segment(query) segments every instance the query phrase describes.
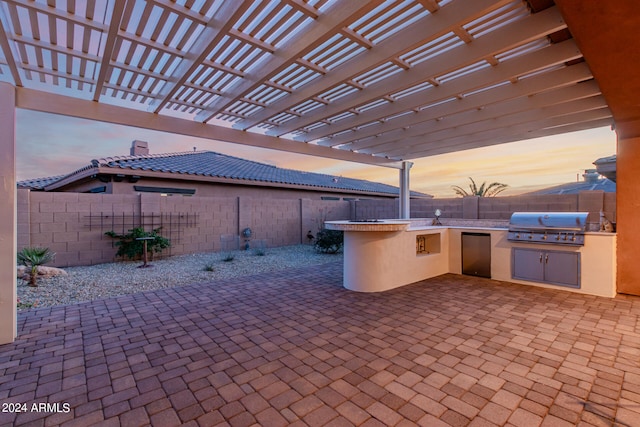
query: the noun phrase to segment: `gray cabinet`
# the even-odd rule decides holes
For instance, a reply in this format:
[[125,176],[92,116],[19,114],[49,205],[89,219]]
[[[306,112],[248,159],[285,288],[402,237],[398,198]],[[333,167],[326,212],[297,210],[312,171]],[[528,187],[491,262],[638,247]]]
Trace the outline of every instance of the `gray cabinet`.
[[553,284],[576,288],[580,288],[580,253],[576,252],[530,249],[526,248],[512,248],[512,278],[522,280]]

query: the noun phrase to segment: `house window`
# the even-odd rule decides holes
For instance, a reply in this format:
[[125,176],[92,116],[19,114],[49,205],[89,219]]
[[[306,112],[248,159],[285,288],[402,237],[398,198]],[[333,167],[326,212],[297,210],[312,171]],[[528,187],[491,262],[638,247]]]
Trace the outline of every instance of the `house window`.
[[88,193],[105,193],[106,191],[106,186],[98,186],[100,187],[95,187],[85,192]]
[[159,193],[164,196],[178,194],[187,196],[191,196],[195,194],[196,190],[194,189],[173,188],[167,187],[158,187],[142,186],[134,185],[134,190],[138,192]]

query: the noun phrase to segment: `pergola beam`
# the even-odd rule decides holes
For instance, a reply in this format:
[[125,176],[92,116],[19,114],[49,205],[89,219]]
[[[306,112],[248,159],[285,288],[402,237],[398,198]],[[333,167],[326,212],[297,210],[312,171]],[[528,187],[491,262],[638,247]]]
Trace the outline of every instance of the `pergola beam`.
[[[409,95],[383,108],[373,109],[365,114],[346,119],[332,125],[330,131],[336,133],[365,125],[371,122],[433,104],[467,93],[498,84],[523,75],[561,64],[581,57],[579,50],[572,39],[558,44],[552,45],[528,54],[501,63],[497,66],[481,70],[466,76],[461,77],[447,84],[431,88],[427,91]],[[326,136],[327,130],[320,129],[310,133],[303,140],[311,140]],[[436,108],[441,108],[439,104]]]
[[202,63],[204,63],[214,47],[224,38],[226,33],[230,31],[237,17],[244,13],[250,5],[249,1],[241,1],[237,0],[232,2],[225,2],[219,11],[209,23],[200,35],[196,44],[192,49],[193,53],[188,53],[161,90],[156,99],[150,105],[148,111],[158,113],[169,103],[171,102],[174,96]]
[[447,153],[483,147],[534,138],[612,125],[613,121],[611,113],[606,107],[601,109],[569,114],[558,117],[547,117],[537,121],[532,121],[504,128],[497,128],[474,134],[468,134],[445,140],[423,145],[421,149],[412,152],[400,160],[407,160]]
[[[517,98],[506,102],[494,104],[481,109],[473,109],[454,115],[430,121],[403,131],[394,132],[375,140],[375,144],[357,150],[368,154],[382,152],[392,155],[393,151],[409,147],[416,141],[430,141],[437,140],[440,135],[448,136],[463,129],[468,125],[479,124],[486,126],[500,126],[499,122],[518,113],[526,120],[528,114],[535,114],[536,110],[547,108],[551,115],[556,113],[548,107],[560,104],[566,108],[568,102],[587,98],[597,106],[607,104],[600,95],[600,90],[595,82],[585,82],[584,84],[576,85],[542,93],[534,96]],[[575,104],[575,108],[584,108],[583,104]]]
[[[279,136],[310,125],[348,110],[377,100],[424,82],[431,78],[435,79],[440,76],[484,60],[485,58],[517,47],[564,28],[565,25],[558,11],[554,7],[498,29],[476,40],[472,43],[462,45],[419,64],[408,70],[397,74],[367,88],[343,97],[337,102],[315,110],[313,114],[289,121],[285,124],[269,132],[270,135]],[[326,136],[328,131],[333,130],[334,126],[329,126],[310,132],[300,140],[311,141]],[[373,109],[355,117],[360,121],[368,122],[383,115],[378,109]]]
[[610,126],[613,120],[611,117],[603,117],[592,120],[588,120],[575,123],[565,124],[537,130],[525,130],[518,133],[515,129],[513,132],[497,138],[468,139],[466,143],[462,143],[455,145],[431,148],[420,153],[420,158],[424,158],[438,155],[451,153],[497,145],[506,143],[517,142],[552,136],[562,133],[569,133]]
[[429,108],[391,120],[377,123],[358,130],[325,140],[318,141],[318,145],[335,147],[340,145],[347,149],[355,150],[369,146],[372,138],[379,139],[374,144],[382,144],[387,136],[402,133],[409,128],[413,129],[428,121],[451,116],[469,110],[486,107],[495,103],[503,102],[520,97],[525,97],[541,92],[576,84],[593,78],[586,63],[579,63],[574,65],[522,80],[514,84],[505,84],[489,90],[463,97],[452,102],[439,105],[438,108]]
[[0,49],[3,53],[10,71],[13,81],[16,86],[23,86],[22,81],[15,61],[13,52],[7,38],[7,34],[4,27],[1,18],[0,20]]
[[371,154],[383,152],[388,156],[394,158],[402,158],[414,151],[420,151],[422,146],[427,146],[444,141],[448,141],[457,137],[466,135],[479,137],[484,132],[507,128],[533,121],[537,122],[547,119],[560,119],[577,113],[607,108],[605,99],[600,95],[587,98],[569,101],[564,103],[533,109],[522,109],[511,114],[495,115],[491,114],[491,118],[484,120],[471,120],[467,119],[467,123],[463,120],[459,126],[451,126],[431,133],[427,133],[394,143],[393,142],[381,147],[374,147],[360,152]]
[[396,60],[400,54],[397,46],[403,46],[402,51],[407,52],[431,39],[435,38],[487,12],[508,4],[511,0],[476,0],[470,3],[463,0],[458,0],[437,11],[437,16],[429,16],[384,40],[367,51],[365,55],[359,55],[357,61],[349,61],[339,66],[331,73],[312,81],[296,92],[274,103],[269,107],[234,125],[237,129],[247,129],[266,120],[282,111],[286,111],[308,99],[316,97],[330,88],[346,82],[354,77],[378,66],[386,62]]
[[217,141],[228,142],[257,147],[307,155],[387,167],[398,169],[402,167],[401,163],[381,157],[366,155],[305,143],[217,126],[174,117],[164,116],[142,111],[101,103],[94,102],[30,89],[18,88],[16,92],[16,107],[31,110],[135,127],[202,138]]
[[205,123],[239,99],[244,97],[250,92],[264,83],[306,54],[332,37],[335,32],[376,7],[382,0],[363,2],[347,0],[342,0],[331,7],[337,13],[329,13],[319,16],[310,31],[297,37],[288,45],[277,51],[271,61],[263,65],[258,74],[253,73],[245,77],[224,96],[218,98],[197,115],[196,119]]
[[113,55],[117,37],[119,32],[119,28],[124,12],[127,0],[115,0],[113,7],[112,14],[111,23],[107,33],[105,45],[94,92],[93,97],[93,101],[99,101],[102,93],[103,88],[106,82],[106,78],[111,65],[111,60]]

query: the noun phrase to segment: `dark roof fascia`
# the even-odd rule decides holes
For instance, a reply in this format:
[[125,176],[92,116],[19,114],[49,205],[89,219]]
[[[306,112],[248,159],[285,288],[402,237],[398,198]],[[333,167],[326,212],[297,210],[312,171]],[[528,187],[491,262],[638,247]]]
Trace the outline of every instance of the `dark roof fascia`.
[[86,178],[89,178],[93,175],[97,174],[98,169],[91,166],[89,166],[73,172],[70,174],[65,176],[59,180],[48,185],[44,187],[44,191],[53,191],[61,188],[68,185],[73,184]]
[[[328,187],[303,185],[297,184],[272,182],[244,179],[218,177],[195,174],[155,171],[136,169],[137,170],[101,166],[93,169],[93,172],[89,176],[94,174],[109,175],[133,175],[141,177],[171,180],[190,181],[195,181],[207,183],[216,183],[234,185],[246,185],[275,188],[294,189],[308,191],[349,194],[367,196],[375,196],[393,199],[398,198],[398,194]],[[85,178],[85,174],[77,179]],[[61,185],[66,185],[69,183],[65,183]]]

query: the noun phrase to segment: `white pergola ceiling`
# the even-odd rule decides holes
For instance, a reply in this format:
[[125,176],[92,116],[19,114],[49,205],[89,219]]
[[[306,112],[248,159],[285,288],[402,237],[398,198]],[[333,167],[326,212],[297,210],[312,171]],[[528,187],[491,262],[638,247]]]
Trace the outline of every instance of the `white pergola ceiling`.
[[400,161],[495,144],[610,125],[613,118],[595,80],[552,1],[529,0],[135,0],[0,0],[0,80],[16,85],[18,107],[65,114],[288,151],[397,167]]

